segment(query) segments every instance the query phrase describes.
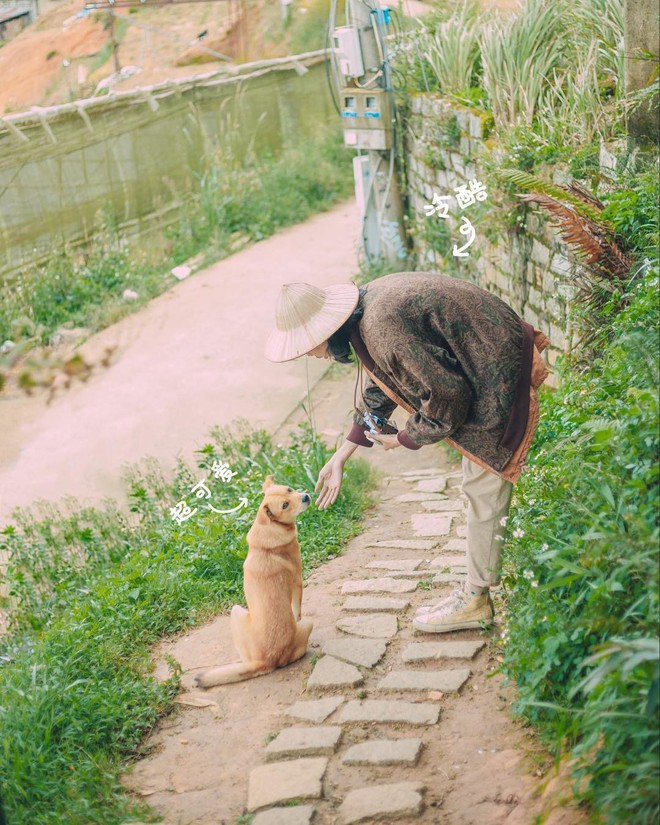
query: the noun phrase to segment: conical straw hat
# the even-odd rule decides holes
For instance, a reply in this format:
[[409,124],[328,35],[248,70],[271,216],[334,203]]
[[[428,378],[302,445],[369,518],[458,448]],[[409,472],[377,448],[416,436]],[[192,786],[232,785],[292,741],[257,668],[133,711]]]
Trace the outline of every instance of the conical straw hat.
[[359,298],[359,288],[353,284],[337,284],[322,288],[304,283],[291,283],[283,286],[278,297],[276,308],[276,328],[271,333],[266,343],[265,354],[267,359],[274,362],[282,362],[294,359],[310,351],[325,341],[344,324],[357,305]]

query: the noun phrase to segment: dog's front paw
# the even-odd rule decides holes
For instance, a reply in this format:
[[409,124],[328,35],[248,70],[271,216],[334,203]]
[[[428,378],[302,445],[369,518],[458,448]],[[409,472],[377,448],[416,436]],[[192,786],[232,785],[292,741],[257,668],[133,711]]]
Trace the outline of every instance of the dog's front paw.
[[199,673],[201,674],[197,674],[194,678],[194,686],[197,688],[201,689],[205,689],[205,686],[203,682],[204,680],[204,673]]

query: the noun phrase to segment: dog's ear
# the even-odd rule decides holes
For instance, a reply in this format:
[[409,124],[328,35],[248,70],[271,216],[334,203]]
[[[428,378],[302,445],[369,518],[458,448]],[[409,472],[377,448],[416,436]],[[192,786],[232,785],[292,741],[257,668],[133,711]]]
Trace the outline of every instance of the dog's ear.
[[272,486],[274,485],[273,475],[268,475],[265,480],[263,484],[262,489],[264,492]]

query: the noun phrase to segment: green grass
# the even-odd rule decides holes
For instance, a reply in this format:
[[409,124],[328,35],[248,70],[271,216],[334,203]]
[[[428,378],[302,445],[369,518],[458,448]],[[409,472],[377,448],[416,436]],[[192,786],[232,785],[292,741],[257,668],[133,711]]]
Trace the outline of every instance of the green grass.
[[518,683],[518,708],[554,745],[558,756],[565,752],[575,759],[573,774],[581,782],[577,796],[589,803],[607,825],[629,822],[651,825],[660,817],[659,726],[660,684],[658,618],[660,604],[658,558],[659,439],[658,366],[660,359],[658,286],[660,279],[658,257],[657,180],[651,169],[630,180],[627,187],[610,195],[606,214],[640,257],[624,297],[617,295],[601,313],[597,358],[562,365],[560,390],[543,393],[541,420],[526,472],[517,486],[508,531],[505,584],[507,609],[504,670]]
[[[8,528],[1,534],[0,549],[11,554],[7,580],[12,594],[9,631],[0,644],[0,762],[1,792],[11,825],[111,825],[149,816],[147,808],[129,799],[118,782],[123,767],[140,754],[144,738],[162,716],[172,711],[180,678],[176,666],[167,682],[157,683],[152,676],[151,648],[161,637],[194,626],[242,599],[242,564],[247,550],[245,536],[252,522],[265,475],[272,472],[278,482],[312,491],[320,467],[328,459],[328,450],[303,427],[288,447],[274,446],[266,432],[212,432],[212,440],[199,451],[198,469],[179,463],[173,479],[167,480],[154,464],[131,469],[128,479],[132,516],[122,516],[111,501],[104,509],[82,508],[72,502],[66,513],[50,506],[44,513],[20,511],[17,526]],[[347,539],[359,531],[362,514],[369,501],[369,470],[362,461],[348,464],[342,494],[330,511],[307,510],[298,523],[305,572],[341,552]],[[231,515],[219,515],[198,505],[198,512],[179,526],[170,516],[168,509],[181,499],[200,504],[189,489],[206,476],[215,509],[231,509],[244,494],[250,506]],[[210,470],[214,458],[227,462],[236,475],[229,483],[214,478]]]
[[[82,252],[65,251],[55,256],[44,268],[23,273],[0,289],[0,340],[18,340],[30,334],[37,343],[46,343],[59,326],[65,325],[97,331],[139,308],[177,282],[169,271],[175,266],[198,254],[207,264],[230,254],[237,240],[248,242],[264,239],[283,227],[300,222],[350,196],[353,186],[350,158],[343,146],[340,130],[332,129],[284,150],[278,155],[271,152],[256,157],[252,152],[245,165],[237,166],[230,153],[219,154],[209,159],[206,173],[199,179],[197,188],[176,225],[168,230],[161,243],[152,245],[153,252],[129,247],[127,240],[108,228]],[[125,300],[122,296],[126,288],[138,292],[138,300]]]

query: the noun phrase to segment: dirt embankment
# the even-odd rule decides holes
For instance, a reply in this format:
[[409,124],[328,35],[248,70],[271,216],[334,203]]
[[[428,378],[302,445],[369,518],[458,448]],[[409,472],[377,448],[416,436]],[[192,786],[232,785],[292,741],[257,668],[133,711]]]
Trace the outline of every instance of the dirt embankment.
[[[313,48],[314,38],[305,33],[314,27],[306,21],[325,17],[318,9],[323,0],[297,0],[292,13],[298,18],[284,30],[282,25],[280,4],[271,0],[230,0],[226,2],[190,3],[182,9],[162,7],[116,9],[115,34],[118,64],[135,72],[114,85],[118,91],[147,86],[168,80],[181,79],[223,68],[227,62],[204,49],[232,58],[237,63],[284,56],[301,43]],[[34,106],[49,106],[93,95],[100,82],[108,79],[116,70],[108,14],[99,10],[81,18],[85,0],[45,0],[40,18],[0,49],[0,113],[19,112]],[[423,16],[434,4],[412,0],[403,0],[404,13],[412,17]],[[515,5],[515,0],[481,0],[484,8],[512,9]]]

